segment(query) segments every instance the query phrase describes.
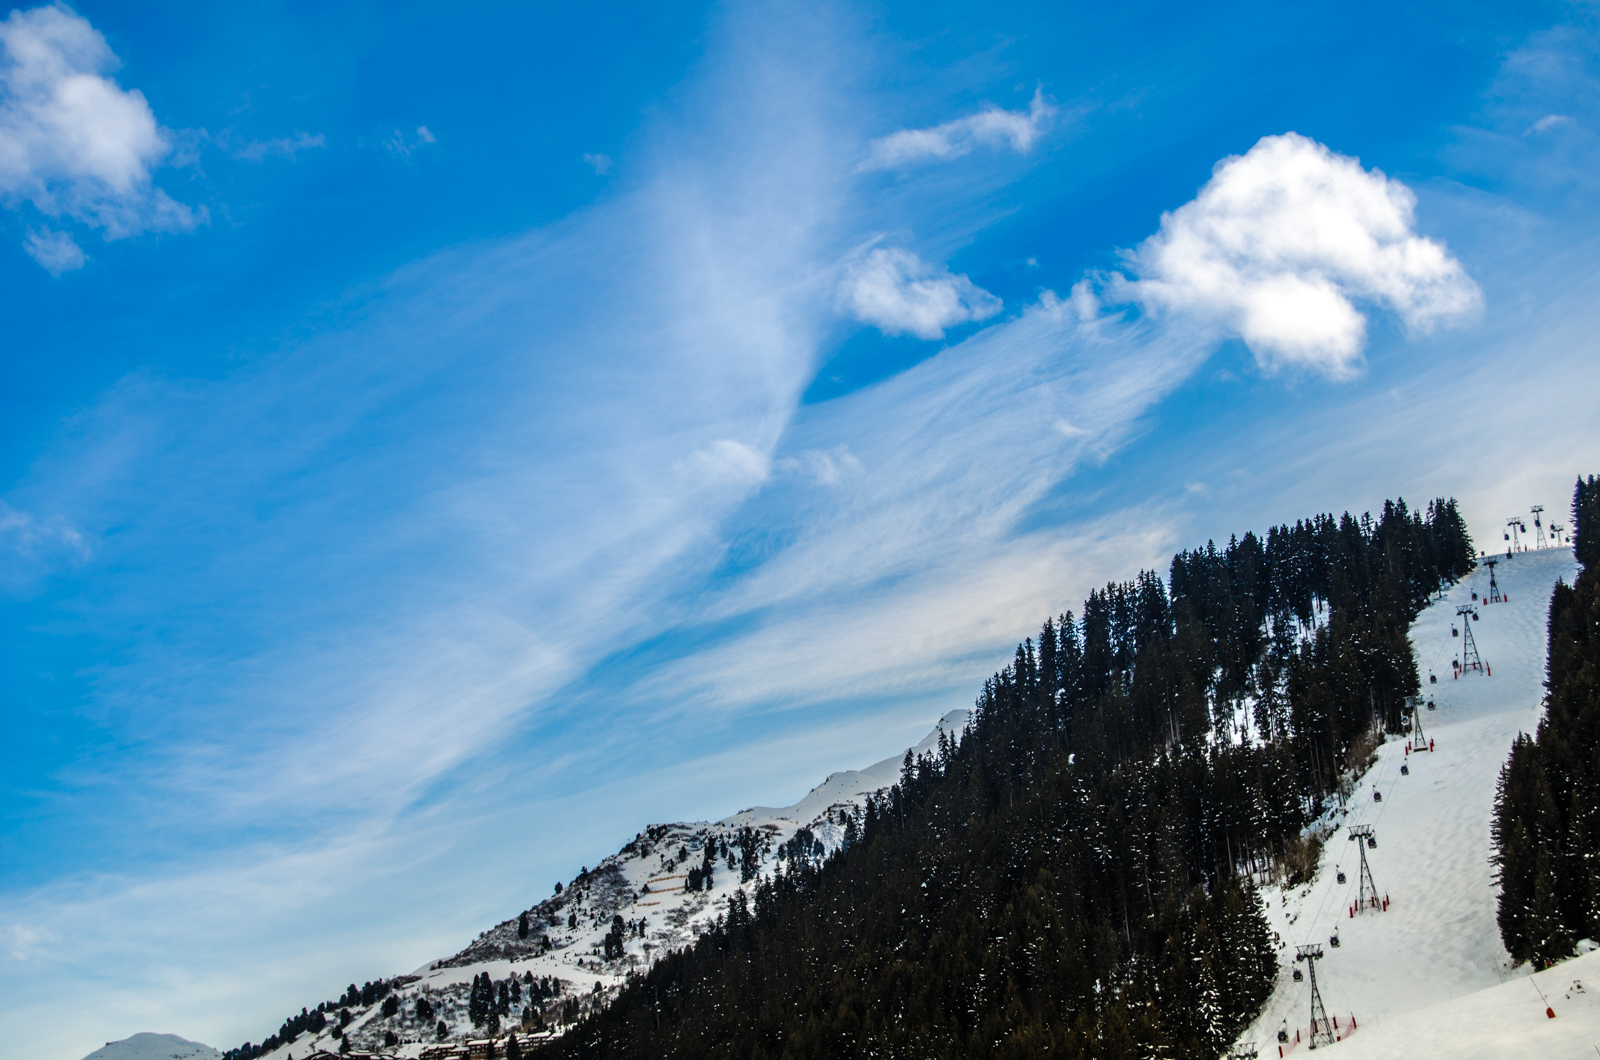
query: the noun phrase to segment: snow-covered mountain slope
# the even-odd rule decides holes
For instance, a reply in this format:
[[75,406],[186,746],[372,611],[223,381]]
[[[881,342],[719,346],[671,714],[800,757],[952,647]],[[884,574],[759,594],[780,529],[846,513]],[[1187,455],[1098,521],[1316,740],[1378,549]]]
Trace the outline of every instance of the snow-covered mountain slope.
[[[1242,1037],[1268,1058],[1276,1054],[1278,1029],[1306,1038],[1310,1012],[1309,981],[1293,981],[1296,946],[1319,943],[1324,951],[1315,973],[1328,1014],[1347,1027],[1353,1014],[1359,1029],[1349,1046],[1366,1039],[1410,1042],[1411,1029],[1471,1008],[1471,996],[1538,999],[1530,985],[1505,981],[1529,976],[1529,968],[1512,969],[1498,935],[1489,825],[1498,774],[1517,732],[1534,730],[1542,710],[1547,607],[1553,582],[1575,578],[1575,562],[1569,549],[1553,549],[1502,557],[1495,576],[1507,601],[1480,605],[1471,629],[1489,674],[1452,675],[1464,638],[1450,632],[1461,625],[1455,609],[1489,593],[1489,572],[1484,566],[1421,614],[1410,630],[1425,693],[1437,707],[1419,713],[1434,750],[1406,754],[1407,741],[1393,737],[1380,748],[1375,763],[1355,786],[1345,808],[1329,812],[1318,874],[1311,883],[1290,890],[1262,889],[1280,943],[1280,980],[1260,1019]],[[1366,851],[1374,881],[1389,903],[1386,911],[1366,909],[1350,915],[1359,891],[1359,859],[1349,828],[1372,825],[1378,845]],[[1428,1046],[1405,1056],[1502,1056],[1462,1046],[1462,1051]],[[1563,965],[1539,977],[1558,983]],[[1531,1048],[1503,1055],[1556,1055]],[[1588,1011],[1587,995],[1577,995],[1576,1010]]]
[[187,1040],[172,1034],[145,1033],[137,1033],[126,1039],[109,1043],[87,1055],[83,1060],[217,1060],[221,1055],[219,1051],[211,1046]]
[[[472,982],[485,972],[496,985],[516,980],[510,1016],[500,1023],[505,1030],[520,1026],[523,1009],[531,1006],[555,1033],[556,1016],[577,1014],[610,997],[630,973],[642,971],[665,953],[690,943],[728,908],[728,901],[757,875],[770,875],[782,861],[798,856],[820,857],[838,846],[843,837],[841,810],[858,808],[867,796],[897,782],[903,754],[861,769],[835,772],[792,807],[751,807],[717,822],[685,822],[651,825],[618,853],[585,870],[560,892],[525,911],[527,934],[516,915],[482,934],[460,952],[387,982],[387,994],[366,1005],[348,1006],[351,1022],[341,1030],[354,1048],[415,1057],[429,1044],[485,1037],[485,1026],[475,1026],[467,1012]],[[318,1050],[338,1051],[336,1006],[325,1029],[304,1033],[262,1056],[275,1060],[303,1059]],[[941,718],[926,738],[910,750],[915,755],[936,752],[940,734],[957,738],[968,723],[969,711],[955,709]],[[618,917],[625,923],[621,955],[607,958],[605,938]],[[690,890],[690,872],[699,877],[712,849],[711,886]],[[442,1040],[436,1030],[441,1019],[448,1030]]]

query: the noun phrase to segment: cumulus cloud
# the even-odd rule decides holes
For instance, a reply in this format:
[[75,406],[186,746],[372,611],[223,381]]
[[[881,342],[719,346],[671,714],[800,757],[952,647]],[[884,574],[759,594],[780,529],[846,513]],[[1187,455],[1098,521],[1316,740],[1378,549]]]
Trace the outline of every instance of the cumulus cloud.
[[[152,184],[151,171],[171,153],[171,134],[157,123],[145,98],[136,90],[123,90],[107,74],[119,64],[103,37],[86,20],[60,6],[12,12],[0,26],[0,197],[13,207],[25,201],[52,218],[67,217],[104,230],[106,238],[115,239],[147,231],[189,230],[204,216],[175,201]],[[30,238],[28,252],[48,268],[71,260],[62,236]]]
[[1341,379],[1359,370],[1367,321],[1357,302],[1390,308],[1415,333],[1472,316],[1482,304],[1479,288],[1445,247],[1414,232],[1415,196],[1407,186],[1303,136],[1292,133],[1262,138],[1247,154],[1223,160],[1195,199],[1163,217],[1160,230],[1126,257],[1139,279],[1114,279],[1114,294],[1155,311],[1179,314],[1216,324],[1241,336],[1265,370],[1296,366]]
[[980,146],[995,148],[1008,146],[1019,152],[1029,151],[1058,109],[1046,101],[1040,87],[1026,111],[1008,111],[991,105],[974,115],[926,128],[901,130],[871,142],[867,159],[859,166],[863,170],[891,169],[928,161],[942,161],[964,156]]
[[839,303],[846,313],[891,335],[908,334],[927,340],[942,339],[946,328],[991,317],[1003,307],[1000,299],[972,283],[968,277],[924,261],[905,249],[880,247],[856,258],[846,266],[838,290]]
[[44,268],[54,276],[80,268],[86,263],[87,257],[69,233],[46,228],[30,231],[23,245],[25,250]]

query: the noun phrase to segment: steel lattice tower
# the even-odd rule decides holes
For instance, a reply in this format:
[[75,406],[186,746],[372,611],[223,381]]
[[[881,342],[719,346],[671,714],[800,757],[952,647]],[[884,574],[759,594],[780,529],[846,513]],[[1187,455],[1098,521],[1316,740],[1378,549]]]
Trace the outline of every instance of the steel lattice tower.
[[1507,520],[1506,524],[1510,537],[1511,545],[1507,552],[1520,551],[1520,545],[1519,532],[1523,524],[1518,516]]
[[1547,547],[1547,541],[1542,523],[1542,518],[1541,514],[1544,510],[1544,506],[1540,505],[1534,505],[1529,510],[1535,517],[1536,539],[1536,548],[1543,549]]
[[1372,825],[1355,825],[1350,828],[1349,839],[1357,843],[1359,859],[1358,882],[1358,908],[1380,908],[1382,904],[1366,856],[1369,843],[1376,843]]
[[1471,605],[1460,605],[1456,610],[1462,624],[1461,635],[1463,639],[1462,652],[1458,671],[1461,675],[1472,670],[1482,673],[1485,669],[1472,635],[1471,622],[1476,616],[1476,609]]
[[1424,701],[1422,696],[1408,696],[1406,700],[1406,708],[1409,715],[1412,727],[1410,746],[1411,751],[1425,751],[1429,749],[1428,741],[1423,731],[1421,719]]
[[1321,945],[1298,946],[1295,961],[1306,961],[1308,967],[1310,986],[1310,1037],[1309,1048],[1314,1050],[1320,1044],[1334,1044],[1335,1040],[1333,1025],[1326,1012],[1316,980],[1315,969],[1315,962],[1325,956]]
[[1495,574],[1495,568],[1500,561],[1496,559],[1485,559],[1484,563],[1489,568],[1490,578],[1489,594],[1486,598],[1488,602],[1500,602],[1505,599],[1500,593]]

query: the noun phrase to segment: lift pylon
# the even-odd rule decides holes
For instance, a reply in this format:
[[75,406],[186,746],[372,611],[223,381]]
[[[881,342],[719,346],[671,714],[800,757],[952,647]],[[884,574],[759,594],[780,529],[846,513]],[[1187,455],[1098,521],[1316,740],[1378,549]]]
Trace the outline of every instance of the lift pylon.
[[1310,984],[1310,1039],[1309,1048],[1315,1050],[1319,1045],[1334,1044],[1336,1039],[1332,1022],[1327,1016],[1317,983],[1315,973],[1315,962],[1325,956],[1321,945],[1301,945],[1297,949],[1295,960],[1307,962]]
[[1349,840],[1357,843],[1359,856],[1358,901],[1352,908],[1352,916],[1356,910],[1367,908],[1383,909],[1383,900],[1378,893],[1371,873],[1366,854],[1368,848],[1376,846],[1376,840],[1372,825],[1355,825],[1350,828]]
[[1532,505],[1529,512],[1534,515],[1536,535],[1536,548],[1541,549],[1547,548],[1547,541],[1542,523],[1542,513],[1544,509],[1544,505]]
[[1405,710],[1411,730],[1409,749],[1415,752],[1426,751],[1430,750],[1429,742],[1423,731],[1422,716],[1424,697],[1420,696],[1407,696],[1405,702]]
[[1489,568],[1490,576],[1489,592],[1486,598],[1486,602],[1502,602],[1504,598],[1500,592],[1494,571],[1500,561],[1496,559],[1484,559],[1484,564]]
[[1507,529],[1504,536],[1510,543],[1508,553],[1521,551],[1519,533],[1526,533],[1526,527],[1521,517],[1512,517],[1506,521]]
[[1476,608],[1469,604],[1457,606],[1457,615],[1461,622],[1462,651],[1460,659],[1456,661],[1456,673],[1458,677],[1470,671],[1485,672],[1485,666],[1479,654],[1472,632],[1471,624],[1477,617]]

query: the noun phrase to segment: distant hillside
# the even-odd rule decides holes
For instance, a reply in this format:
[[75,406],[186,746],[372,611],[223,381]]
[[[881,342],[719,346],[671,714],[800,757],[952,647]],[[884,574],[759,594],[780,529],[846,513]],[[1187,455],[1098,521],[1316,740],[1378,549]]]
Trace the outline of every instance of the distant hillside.
[[88,1054],[83,1060],[219,1060],[221,1052],[212,1046],[186,1040],[174,1034],[137,1033],[126,1039],[110,1043]]
[[[561,1033],[576,1020],[609,1002],[626,980],[671,951],[688,945],[728,913],[733,898],[795,858],[815,859],[841,845],[845,821],[871,796],[897,781],[903,754],[864,768],[833,773],[793,807],[750,807],[718,822],[679,822],[650,825],[618,852],[587,868],[553,895],[489,929],[454,954],[392,979],[349,986],[342,996],[294,1013],[263,1041],[228,1050],[226,1060],[305,1058],[315,1050],[350,1050],[416,1056],[426,1045],[459,1042],[526,1027],[544,1037]],[[968,710],[948,712],[909,753],[925,756],[959,735],[970,719]]]

